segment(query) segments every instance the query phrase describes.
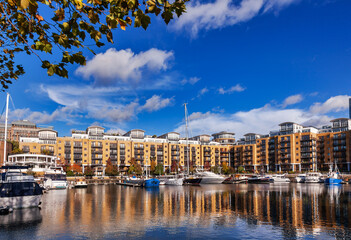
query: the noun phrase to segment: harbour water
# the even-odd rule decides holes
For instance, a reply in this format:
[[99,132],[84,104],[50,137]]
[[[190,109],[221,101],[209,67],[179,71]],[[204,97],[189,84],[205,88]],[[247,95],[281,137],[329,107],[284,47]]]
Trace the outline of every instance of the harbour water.
[[347,239],[351,239],[351,185],[327,186],[320,184],[265,184],[261,185],[251,184],[223,185],[189,186],[162,186],[157,189],[148,189],[127,187],[114,185],[104,185],[90,186],[86,189],[54,190],[44,194],[41,209],[36,208],[16,210],[11,214],[4,216],[0,216],[0,233],[1,239],[116,239],[217,239]]

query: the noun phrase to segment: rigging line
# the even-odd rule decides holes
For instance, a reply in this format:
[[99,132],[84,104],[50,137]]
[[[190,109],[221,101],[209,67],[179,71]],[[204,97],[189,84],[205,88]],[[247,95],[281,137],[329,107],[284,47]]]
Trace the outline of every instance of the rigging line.
[[6,102],[2,110],[2,112],[0,116],[0,120],[1,120],[6,106]]
[[13,111],[17,110],[16,109],[11,95],[10,94],[10,99],[13,107]]

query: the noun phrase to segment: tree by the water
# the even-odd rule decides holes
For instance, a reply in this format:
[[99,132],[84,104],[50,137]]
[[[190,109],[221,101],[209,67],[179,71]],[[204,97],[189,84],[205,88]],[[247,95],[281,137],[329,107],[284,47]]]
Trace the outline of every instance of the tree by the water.
[[176,13],[178,17],[186,11],[185,3],[190,0],[178,0],[170,2],[166,0],[151,0],[139,2],[138,0],[16,0],[0,1],[0,82],[3,90],[8,88],[9,84],[25,72],[21,64],[16,64],[15,56],[22,52],[35,56],[40,60],[42,68],[46,69],[49,76],[56,75],[68,78],[67,64],[74,64],[85,65],[86,61],[82,49],[86,48],[94,52],[89,46],[93,45],[99,47],[104,46],[105,42],[113,43],[113,30],[118,28],[125,30],[127,26],[141,27],[146,30],[151,22],[150,15],[160,16],[167,25]]

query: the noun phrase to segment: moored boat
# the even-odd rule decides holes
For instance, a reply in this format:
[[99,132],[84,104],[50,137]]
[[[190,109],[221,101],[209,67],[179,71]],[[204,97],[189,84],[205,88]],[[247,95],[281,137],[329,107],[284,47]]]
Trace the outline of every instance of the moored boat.
[[336,166],[333,172],[331,168],[330,171],[327,177],[324,181],[325,184],[341,184],[343,180],[339,171],[336,164],[334,165]]
[[56,167],[58,168],[52,168],[45,172],[44,177],[44,184],[43,184],[45,189],[66,189],[68,185],[66,177],[66,174],[61,167]]
[[274,183],[289,183],[290,181],[290,179],[285,176],[287,175],[283,174],[273,174],[271,178]]
[[202,178],[192,176],[188,176],[190,177],[184,178],[183,183],[183,185],[200,185],[200,184],[202,180]]
[[5,213],[7,208],[10,209],[34,207],[38,207],[41,203],[41,198],[43,193],[41,188],[35,181],[33,176],[24,174],[19,171],[12,171],[8,169],[8,171],[2,174],[2,180],[0,186],[0,206],[4,209]]
[[257,184],[266,183],[270,183],[270,178],[265,176],[259,176],[255,175],[253,176],[249,178],[248,178],[247,182],[250,183],[259,183]]
[[249,177],[240,175],[236,175],[225,179],[222,183],[225,184],[234,184],[243,183],[247,183],[248,179],[248,178]]
[[131,184],[135,185],[142,186],[145,180],[146,179],[139,178],[134,176],[132,177],[128,177],[123,180],[124,183]]
[[306,174],[298,174],[295,179],[296,179],[296,182],[299,183],[304,183],[306,179]]
[[83,179],[79,178],[80,179],[75,180],[73,184],[73,187],[76,188],[87,188],[88,186],[87,182]]
[[151,178],[149,179],[145,179],[142,185],[144,187],[159,187],[160,182],[161,181],[156,178]]
[[324,181],[322,177],[322,174],[318,172],[310,172],[308,173],[307,174],[305,179],[305,183],[323,183]]
[[221,184],[225,179],[225,178],[219,175],[209,171],[200,171],[195,173],[195,177],[200,178],[201,178],[201,180],[200,184]]

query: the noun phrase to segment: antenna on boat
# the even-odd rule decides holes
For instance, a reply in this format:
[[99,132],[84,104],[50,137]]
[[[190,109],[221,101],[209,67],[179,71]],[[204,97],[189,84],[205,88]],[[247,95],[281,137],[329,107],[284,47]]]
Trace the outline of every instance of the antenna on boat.
[[189,175],[189,156],[188,141],[188,116],[187,107],[187,103],[184,103],[185,113],[185,128],[186,132],[185,130],[186,136],[186,148],[187,150],[186,149],[187,159],[187,175]]
[[6,159],[6,155],[7,139],[7,131],[8,115],[8,108],[9,98],[10,96],[8,92],[7,94],[6,101],[6,105],[5,122],[5,126],[4,143],[4,151],[3,162],[3,166],[5,165]]

